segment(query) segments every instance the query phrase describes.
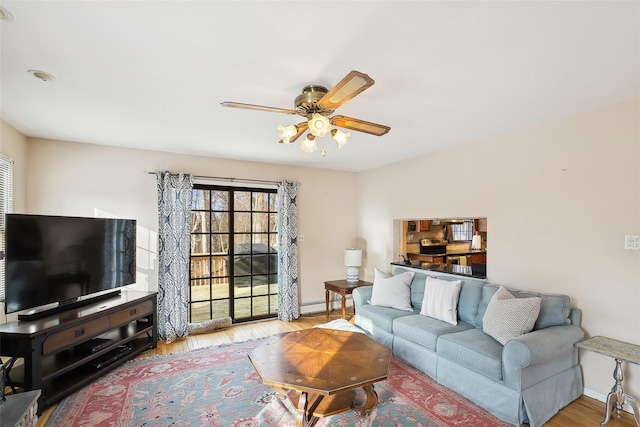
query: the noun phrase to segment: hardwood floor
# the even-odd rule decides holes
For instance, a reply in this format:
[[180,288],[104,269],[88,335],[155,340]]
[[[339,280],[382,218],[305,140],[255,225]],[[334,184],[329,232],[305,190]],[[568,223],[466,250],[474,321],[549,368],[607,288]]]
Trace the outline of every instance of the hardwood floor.
[[[235,325],[230,328],[206,334],[194,335],[182,340],[178,340],[168,343],[161,342],[156,349],[143,353],[138,359],[160,355],[182,352],[205,347],[228,344],[266,337],[278,333],[287,332],[309,328],[315,325],[339,318],[340,312],[332,312],[328,320],[324,313],[304,316],[293,322],[284,322],[277,320],[271,320]],[[604,414],[604,403],[584,395],[563,409],[547,423],[544,427],[564,427],[599,426]],[[632,415],[625,412],[620,419],[612,418],[606,426],[610,427],[637,427]],[[51,406],[44,411],[37,423],[37,427],[43,427],[56,406]]]

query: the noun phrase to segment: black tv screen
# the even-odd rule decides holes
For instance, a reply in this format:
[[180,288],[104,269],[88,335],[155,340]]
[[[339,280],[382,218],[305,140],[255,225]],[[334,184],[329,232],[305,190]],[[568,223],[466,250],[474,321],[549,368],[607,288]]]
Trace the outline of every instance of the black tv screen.
[[6,252],[5,267],[5,313],[11,313],[56,303],[61,304],[77,301],[83,297],[135,283],[136,277],[136,221],[128,219],[113,219],[14,214],[6,214],[5,248]]

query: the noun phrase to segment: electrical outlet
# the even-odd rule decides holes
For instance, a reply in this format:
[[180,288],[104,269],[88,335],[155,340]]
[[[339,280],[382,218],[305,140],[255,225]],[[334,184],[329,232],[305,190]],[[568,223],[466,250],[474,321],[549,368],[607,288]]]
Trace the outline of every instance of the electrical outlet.
[[625,250],[640,250],[640,235],[625,235]]
[[304,235],[298,235],[297,239],[299,242],[303,242],[305,238]]

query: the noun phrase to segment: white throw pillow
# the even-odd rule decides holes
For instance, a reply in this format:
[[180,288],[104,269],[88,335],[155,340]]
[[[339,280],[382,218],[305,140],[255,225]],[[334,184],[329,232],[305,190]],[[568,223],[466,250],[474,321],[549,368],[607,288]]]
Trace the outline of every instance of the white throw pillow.
[[389,278],[390,276],[391,275],[387,273],[380,270],[375,267],[374,268],[374,283],[376,279],[385,278]]
[[488,304],[483,320],[483,331],[504,345],[510,340],[529,332],[532,330],[538,317],[540,309],[541,301],[541,297],[517,298],[514,296],[504,287],[500,286]]
[[461,280],[451,281],[442,280],[430,277],[426,277],[425,288],[420,314],[438,319],[453,325],[457,325],[457,307],[461,286]]
[[376,269],[375,272],[371,299],[369,301],[371,305],[389,307],[407,311],[413,311],[411,304],[411,294],[410,285],[415,274],[414,272],[405,272],[394,276],[386,277],[386,274]]

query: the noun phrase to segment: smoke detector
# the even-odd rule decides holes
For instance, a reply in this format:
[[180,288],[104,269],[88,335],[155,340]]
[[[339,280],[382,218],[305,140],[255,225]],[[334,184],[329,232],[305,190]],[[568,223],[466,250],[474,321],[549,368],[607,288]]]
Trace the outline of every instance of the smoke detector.
[[29,70],[27,71],[35,77],[43,81],[51,81],[55,79],[56,78],[52,75],[48,73],[42,71],[34,70]]

